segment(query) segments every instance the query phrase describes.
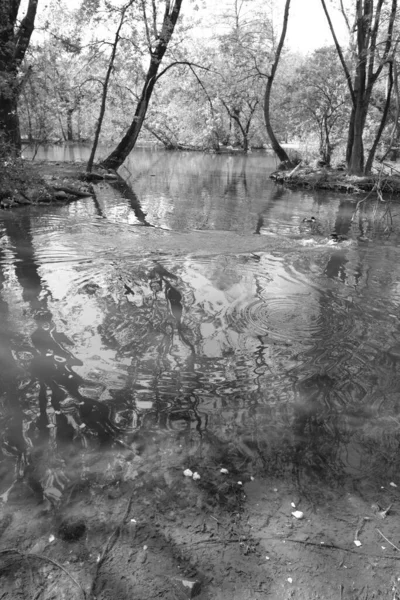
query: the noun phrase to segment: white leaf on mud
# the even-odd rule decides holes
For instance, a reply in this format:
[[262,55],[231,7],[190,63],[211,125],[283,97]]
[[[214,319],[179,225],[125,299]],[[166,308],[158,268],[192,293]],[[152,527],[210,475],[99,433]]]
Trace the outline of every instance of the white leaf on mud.
[[7,503],[10,492],[14,486],[16,482],[15,480],[12,485],[1,495],[0,494],[0,499],[5,503]]
[[242,482],[240,481],[236,482],[239,484],[237,485],[242,485]]
[[49,537],[48,541],[50,542],[48,543],[52,543],[55,539],[55,537],[52,533]]
[[397,486],[394,482],[390,482],[390,484],[389,485],[395,488],[397,488]]
[[229,473],[227,469],[225,468],[221,468],[220,471],[221,474],[227,474]]
[[193,475],[193,480],[198,480],[202,477],[198,474],[200,473],[195,472]]
[[186,469],[183,473],[184,476],[187,477],[191,477],[193,476],[193,472],[189,469]]
[[291,507],[296,508],[296,505],[293,501],[291,504]]
[[304,513],[300,511],[295,511],[291,513],[296,519],[303,519],[304,517]]
[[290,583],[294,582],[292,581],[294,580],[290,577],[286,580]]
[[358,540],[354,540],[354,544],[358,547],[359,547],[363,544]]

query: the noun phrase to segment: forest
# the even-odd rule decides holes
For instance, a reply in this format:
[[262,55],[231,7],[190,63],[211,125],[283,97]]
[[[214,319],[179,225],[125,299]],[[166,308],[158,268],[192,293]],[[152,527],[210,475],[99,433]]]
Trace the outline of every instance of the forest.
[[[400,106],[397,53],[400,31],[397,0],[320,0],[331,32],[331,44],[305,55],[292,51],[285,43],[288,24],[291,18],[291,0],[228,0],[218,4],[205,0],[84,0],[80,2],[28,0],[2,0],[0,7],[0,118],[1,152],[7,158],[18,155],[22,140],[33,145],[51,143],[86,142],[94,145],[88,168],[92,167],[98,143],[115,148],[102,162],[107,168],[119,168],[138,140],[160,144],[168,149],[193,149],[216,152],[226,149],[249,152],[253,149],[272,148],[281,162],[293,167],[299,160],[317,160],[326,166],[339,165],[354,175],[369,174],[375,162],[397,158],[400,132],[398,121]],[[345,35],[335,29],[338,16],[342,19]],[[296,153],[285,149],[287,144],[297,147]]]

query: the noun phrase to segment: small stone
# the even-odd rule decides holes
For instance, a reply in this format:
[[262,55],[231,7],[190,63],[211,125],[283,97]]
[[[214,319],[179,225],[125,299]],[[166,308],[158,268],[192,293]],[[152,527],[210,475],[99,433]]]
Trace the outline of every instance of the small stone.
[[358,547],[359,547],[363,544],[358,540],[354,540],[354,544]]
[[183,471],[183,475],[186,477],[191,477],[193,476],[193,472],[189,469],[187,469]]
[[201,589],[201,585],[200,581],[191,579],[182,578],[175,578],[176,585],[179,589],[184,597],[188,599],[192,599],[200,593]]
[[296,519],[300,519],[299,520],[304,518],[304,513],[300,511],[295,511],[293,512],[292,513],[292,517],[293,515]]
[[64,191],[60,190],[55,192],[54,197],[59,200],[66,199],[68,199],[68,194]]
[[225,468],[221,468],[220,471],[221,474],[227,474],[229,473],[227,469]]
[[195,472],[194,474],[193,472],[193,480],[198,480],[202,477],[198,474],[200,473]]

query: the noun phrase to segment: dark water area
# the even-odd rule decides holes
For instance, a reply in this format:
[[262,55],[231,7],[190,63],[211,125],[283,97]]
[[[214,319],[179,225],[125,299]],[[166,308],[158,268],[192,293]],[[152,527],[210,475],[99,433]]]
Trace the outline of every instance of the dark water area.
[[11,502],[16,476],[33,493],[57,505],[71,482],[91,478],[93,457],[111,446],[141,453],[149,440],[168,434],[189,451],[206,443],[215,450],[214,463],[250,473],[272,473],[337,486],[347,481],[370,481],[373,486],[396,479],[399,465],[400,421],[399,388],[400,334],[399,223],[398,206],[357,204],[357,198],[329,193],[285,190],[268,180],[276,161],[262,152],[241,156],[165,152],[138,148],[120,171],[130,190],[106,183],[96,186],[96,198],[86,198],[65,206],[0,212],[0,314],[2,323],[0,337],[0,499]]

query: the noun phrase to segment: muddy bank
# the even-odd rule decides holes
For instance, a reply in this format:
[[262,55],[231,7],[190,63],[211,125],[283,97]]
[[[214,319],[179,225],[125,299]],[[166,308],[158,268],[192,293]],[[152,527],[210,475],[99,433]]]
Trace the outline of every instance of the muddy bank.
[[[150,598],[216,600],[290,599],[315,600],[397,599],[399,595],[400,563],[399,489],[394,482],[384,481],[375,486],[359,480],[333,485],[312,473],[276,472],[273,466],[260,468],[255,460],[246,460],[244,454],[221,453],[216,460],[212,441],[182,440],[180,436],[155,434],[141,454],[134,451],[111,449],[93,457],[88,478],[69,483],[65,488],[63,502],[50,508],[38,502],[22,480],[17,484],[0,506],[0,587],[2,600],[36,599],[146,600]],[[189,465],[198,478],[183,474]]]
[[296,167],[295,169],[287,171],[276,171],[269,177],[277,183],[293,188],[298,187],[309,189],[318,189],[335,191],[340,193],[357,194],[368,192],[372,192],[378,189],[382,193],[388,195],[398,195],[400,192],[400,176],[392,175],[387,175],[383,176],[379,175],[361,176],[349,175],[344,171],[325,168],[317,169],[309,167]]
[[7,209],[17,208],[21,206],[59,204],[65,204],[78,199],[94,195],[92,182],[104,180],[117,180],[116,175],[100,169],[87,175],[84,163],[67,163],[33,162],[21,160],[8,165],[0,177],[0,209]]

